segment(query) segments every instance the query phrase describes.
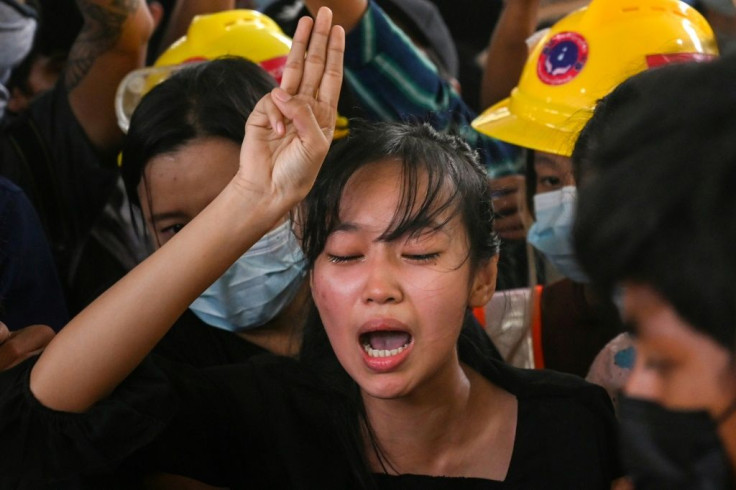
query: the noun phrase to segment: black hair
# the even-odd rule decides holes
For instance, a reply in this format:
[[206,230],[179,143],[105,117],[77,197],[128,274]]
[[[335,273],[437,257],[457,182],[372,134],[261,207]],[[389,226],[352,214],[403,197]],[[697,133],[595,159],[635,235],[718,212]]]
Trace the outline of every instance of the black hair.
[[736,326],[736,255],[734,246],[736,242],[736,129],[736,59],[732,57],[702,64],[691,63],[663,67],[638,74],[620,85],[599,104],[578,140],[573,153],[573,161],[577,174],[585,173],[584,183],[580,188],[574,236],[577,258],[603,294],[609,294],[613,287],[626,280],[644,283],[658,291],[686,321],[733,352]]
[[[416,234],[430,226],[440,227],[453,216],[459,215],[466,228],[470,245],[469,258],[473,267],[498,254],[499,240],[493,229],[493,213],[487,177],[474,151],[458,136],[439,133],[426,123],[369,123],[353,120],[348,138],[336,142],[331,149],[312,190],[304,202],[303,246],[311,268],[324,247],[327,238],[339,223],[339,206],[344,188],[349,179],[359,168],[386,159],[395,159],[402,167],[403,192],[392,222],[381,236],[381,240],[392,240],[407,234]],[[428,182],[426,195],[418,195],[418,181],[425,176]],[[446,211],[451,211],[443,223],[435,220]]]
[[225,138],[240,144],[244,138],[245,122],[258,101],[276,85],[275,80],[258,65],[243,58],[233,57],[224,57],[183,68],[155,87],[144,96],[132,115],[129,130],[124,142],[122,151],[121,172],[130,201],[139,205],[137,188],[148,162],[156,156],[174,151],[196,138],[212,136]]
[[[339,208],[345,186],[358,169],[386,159],[394,159],[402,170],[402,194],[392,221],[379,239],[388,240],[420,232],[428,226],[441,227],[449,218],[444,213],[460,217],[467,232],[469,243],[468,259],[474,269],[498,254],[499,240],[493,229],[493,213],[487,176],[474,151],[460,137],[439,133],[427,124],[407,123],[370,123],[351,121],[350,136],[333,145],[312,189],[303,204],[302,238],[306,256],[311,268],[322,251],[330,234],[339,224]],[[300,357],[303,362],[320,373],[320,378],[329,386],[343,395],[343,410],[334,413],[347,449],[354,452],[349,459],[354,464],[351,469],[363,488],[375,488],[369,472],[363,442],[366,435],[382,465],[390,464],[383,456],[367,422],[358,386],[340,364],[330,344],[316,308],[313,304],[306,325]],[[458,352],[462,361],[475,368],[492,355],[478,339],[467,317],[458,342]],[[426,178],[426,193],[418,193],[420,178]],[[446,216],[441,224],[436,221],[439,215]]]

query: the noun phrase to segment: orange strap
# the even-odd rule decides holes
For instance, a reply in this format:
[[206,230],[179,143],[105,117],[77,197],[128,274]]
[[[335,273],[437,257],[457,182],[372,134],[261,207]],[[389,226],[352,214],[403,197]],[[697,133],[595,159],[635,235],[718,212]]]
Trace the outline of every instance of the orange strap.
[[531,333],[532,337],[532,343],[534,362],[535,369],[544,369],[544,359],[542,341],[542,326],[541,301],[543,286],[541,285],[536,285],[532,291]]
[[474,315],[476,319],[482,327],[486,328],[485,310],[485,306],[480,306],[478,307],[474,307],[472,310]]

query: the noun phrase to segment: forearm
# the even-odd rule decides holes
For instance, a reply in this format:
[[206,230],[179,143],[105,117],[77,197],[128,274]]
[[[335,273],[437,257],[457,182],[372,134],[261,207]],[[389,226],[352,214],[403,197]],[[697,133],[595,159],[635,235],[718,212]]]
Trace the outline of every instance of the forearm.
[[304,4],[310,12],[313,17],[316,14],[320,7],[325,6],[331,9],[333,13],[333,21],[334,25],[340,25],[348,33],[359,23],[367,8],[368,0],[304,0]]
[[153,29],[153,21],[144,0],[76,0],[85,23],[70,51],[64,74],[64,80],[73,112],[92,143],[102,151],[113,149],[120,143],[122,133],[117,126],[114,110],[114,99],[118,84],[127,73],[143,66],[149,39]]
[[284,210],[274,212],[273,207],[256,198],[243,199],[240,190],[231,185],[201,213],[164,246],[117,283],[71,321],[49,345],[33,369],[31,376],[31,390],[41,403],[53,409],[73,412],[84,411],[115,388],[140,362],[193,300],[284,214]]
[[488,107],[506,97],[517,84],[528,55],[527,38],[534,33],[537,23],[537,18],[540,0],[506,0],[505,6],[493,32],[485,58],[481,91],[481,107]]

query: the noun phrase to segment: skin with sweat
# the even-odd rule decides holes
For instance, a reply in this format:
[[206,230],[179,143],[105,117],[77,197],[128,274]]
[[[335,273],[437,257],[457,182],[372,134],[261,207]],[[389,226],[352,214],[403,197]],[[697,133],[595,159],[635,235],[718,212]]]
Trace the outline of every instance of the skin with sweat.
[[[356,171],[345,187],[339,213],[340,223],[328,238],[325,248],[316,260],[311,279],[314,299],[332,345],[340,362],[360,387],[368,418],[386,456],[395,470],[434,475],[465,476],[503,480],[508,470],[515,436],[517,402],[514,396],[497,387],[459,362],[456,345],[466,307],[485,303],[495,288],[496,258],[471,270],[466,232],[460,218],[454,217],[440,229],[390,241],[376,239],[387,228],[396,211],[400,192],[400,166],[390,159],[370,164]],[[373,465],[380,470],[374,457]]]

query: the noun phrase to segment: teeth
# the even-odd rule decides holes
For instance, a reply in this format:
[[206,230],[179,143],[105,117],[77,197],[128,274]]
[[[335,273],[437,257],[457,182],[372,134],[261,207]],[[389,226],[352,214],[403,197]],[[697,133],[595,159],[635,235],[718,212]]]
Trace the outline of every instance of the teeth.
[[408,343],[396,349],[389,350],[381,349],[373,349],[368,343],[364,343],[363,347],[366,353],[371,357],[387,357],[396,355],[402,352],[409,344]]

